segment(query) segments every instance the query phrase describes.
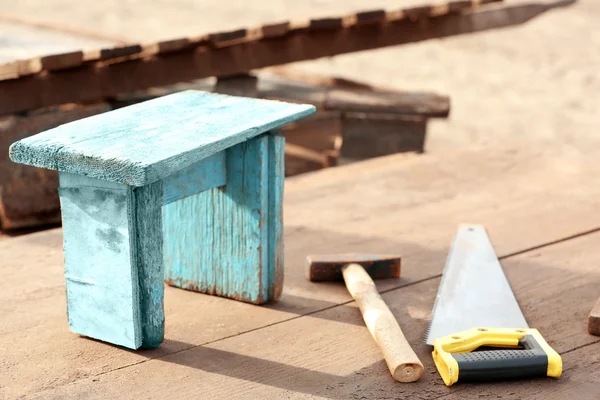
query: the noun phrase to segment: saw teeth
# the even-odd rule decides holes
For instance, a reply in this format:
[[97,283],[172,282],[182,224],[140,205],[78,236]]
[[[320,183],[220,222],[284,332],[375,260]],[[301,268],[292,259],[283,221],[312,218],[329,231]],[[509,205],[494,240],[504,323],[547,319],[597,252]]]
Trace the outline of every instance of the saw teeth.
[[423,341],[426,345],[429,338],[429,336],[431,329],[433,318],[433,313],[429,321],[428,326],[426,330],[425,335]]

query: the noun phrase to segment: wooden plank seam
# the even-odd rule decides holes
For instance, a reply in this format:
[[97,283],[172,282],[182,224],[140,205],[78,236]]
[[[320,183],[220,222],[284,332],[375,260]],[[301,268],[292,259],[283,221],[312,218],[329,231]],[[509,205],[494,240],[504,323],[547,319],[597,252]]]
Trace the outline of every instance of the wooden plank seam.
[[[355,25],[370,24],[384,21],[387,15],[402,15],[407,18],[415,20],[424,18],[437,17],[460,11],[471,10],[486,4],[498,2],[503,0],[495,0],[469,1],[459,0],[437,5],[433,4],[403,9],[386,13],[386,10],[367,10],[344,16],[326,17],[311,19],[308,25],[310,30],[336,30],[348,28]],[[191,45],[200,45],[205,44],[204,40],[191,40],[185,37],[171,39],[153,44],[132,43],[111,48],[103,48],[98,51],[90,54],[98,54],[93,58],[88,58],[85,62],[99,61],[122,58],[121,62],[127,61],[129,57],[143,53],[147,55],[169,53],[186,49]],[[305,25],[291,22],[283,22],[255,27],[245,27],[229,31],[210,33],[205,36],[210,44],[217,47],[240,44],[252,40],[258,40],[293,33],[295,29],[289,27]],[[42,69],[55,70],[75,67],[82,64],[83,56],[72,53],[46,55],[42,61]],[[7,78],[17,79],[13,74],[5,74]],[[26,76],[29,71],[23,70],[19,76]],[[342,21],[353,21],[350,25],[343,24]],[[261,32],[260,34],[249,35],[250,32]],[[302,31],[303,27],[296,30]],[[35,73],[40,71],[30,71]]]

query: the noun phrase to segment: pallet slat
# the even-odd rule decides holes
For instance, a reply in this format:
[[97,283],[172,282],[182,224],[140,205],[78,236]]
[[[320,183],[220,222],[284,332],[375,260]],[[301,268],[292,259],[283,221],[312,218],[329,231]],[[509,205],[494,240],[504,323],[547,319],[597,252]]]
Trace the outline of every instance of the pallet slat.
[[[163,47],[168,51],[161,51],[161,44],[147,45],[132,44],[118,47],[103,48],[94,52],[86,51],[84,64],[77,68],[72,68],[74,61],[63,61],[60,54],[53,57],[55,67],[63,64],[69,68],[68,73],[57,73],[37,74],[37,68],[19,68],[19,74],[32,73],[15,79],[0,81],[0,115],[73,102],[91,102],[113,97],[119,94],[206,77],[235,75],[259,68],[377,48],[469,33],[513,25],[521,23],[546,10],[548,6],[544,5],[520,14],[514,10],[517,6],[483,12],[436,16],[436,24],[416,24],[407,18],[393,22],[393,15],[404,15],[404,11],[395,14],[385,13],[389,23],[378,25],[360,23],[356,15],[315,19],[309,24],[282,23],[253,29],[247,28],[208,35],[209,40],[184,38],[169,41]],[[474,6],[463,2],[459,8],[463,10],[472,10]],[[14,66],[4,76],[15,77]],[[374,10],[370,17],[380,15],[382,10]],[[347,20],[353,22],[348,25],[341,22]],[[358,15],[369,15],[367,10]]]

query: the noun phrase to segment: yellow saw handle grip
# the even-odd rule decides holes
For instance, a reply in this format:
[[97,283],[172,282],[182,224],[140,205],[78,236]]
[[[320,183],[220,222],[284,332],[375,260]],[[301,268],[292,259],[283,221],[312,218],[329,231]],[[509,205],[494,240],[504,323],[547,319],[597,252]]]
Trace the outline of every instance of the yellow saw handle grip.
[[[537,329],[474,328],[457,334],[436,339],[434,343],[433,358],[436,366],[445,384],[450,386],[459,381],[463,382],[472,381],[487,381],[503,379],[531,378],[545,376],[559,378],[562,373],[562,360],[559,354],[548,345]],[[510,350],[497,350],[473,351],[483,346],[490,347],[508,348]]]

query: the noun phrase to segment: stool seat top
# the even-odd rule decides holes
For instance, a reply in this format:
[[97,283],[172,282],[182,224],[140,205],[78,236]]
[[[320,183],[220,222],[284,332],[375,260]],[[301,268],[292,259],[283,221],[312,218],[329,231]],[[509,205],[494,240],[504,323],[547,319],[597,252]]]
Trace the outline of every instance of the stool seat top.
[[285,124],[314,113],[316,108],[310,105],[224,95],[201,91],[187,90],[118,109],[68,123],[13,143],[9,150],[11,161],[37,167],[73,173],[104,180],[123,183],[132,186],[143,186],[161,179],[211,155]]

